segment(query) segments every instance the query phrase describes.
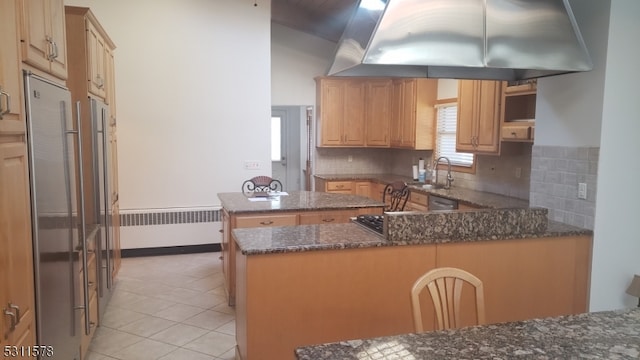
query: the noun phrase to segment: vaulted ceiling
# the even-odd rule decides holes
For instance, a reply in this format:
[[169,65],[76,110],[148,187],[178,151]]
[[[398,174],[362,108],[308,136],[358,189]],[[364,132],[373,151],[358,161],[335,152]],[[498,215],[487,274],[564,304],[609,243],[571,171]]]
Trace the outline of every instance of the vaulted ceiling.
[[357,0],[272,0],[271,7],[271,18],[273,22],[335,42],[338,42],[343,31],[356,4]]

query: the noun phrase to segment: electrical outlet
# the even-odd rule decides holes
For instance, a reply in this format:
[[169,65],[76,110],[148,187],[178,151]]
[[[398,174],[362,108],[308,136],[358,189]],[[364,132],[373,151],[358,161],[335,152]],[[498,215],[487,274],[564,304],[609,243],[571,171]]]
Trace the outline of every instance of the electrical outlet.
[[252,161],[246,160],[248,161],[244,161],[244,169],[247,170],[260,170],[261,168],[260,162],[258,161]]
[[353,160],[353,156],[352,155],[348,155],[348,162],[352,162]]
[[581,199],[587,199],[587,184],[585,183],[579,183],[578,186],[578,198]]
[[520,167],[516,167],[515,170],[515,177],[517,178],[521,178],[522,174],[522,168]]

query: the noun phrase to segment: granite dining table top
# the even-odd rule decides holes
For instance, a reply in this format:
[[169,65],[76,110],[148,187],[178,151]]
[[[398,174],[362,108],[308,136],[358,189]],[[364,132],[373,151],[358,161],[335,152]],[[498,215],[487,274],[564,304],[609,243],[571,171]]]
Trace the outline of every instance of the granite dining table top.
[[298,348],[294,351],[298,360],[353,360],[394,359],[411,360],[434,359],[489,359],[493,360],[508,359],[640,359],[640,308],[621,310],[589,313],[498,324],[469,327],[461,329],[430,332],[418,334],[413,333],[369,339],[355,339],[332,343],[313,345]]
[[250,194],[245,194],[241,192],[223,193],[217,194],[221,202],[222,207],[230,213],[244,213],[259,212],[300,211],[353,209],[364,208],[381,208],[385,205],[381,202],[367,197],[356,195],[308,191],[289,191],[291,192],[277,193],[268,197],[255,197]]

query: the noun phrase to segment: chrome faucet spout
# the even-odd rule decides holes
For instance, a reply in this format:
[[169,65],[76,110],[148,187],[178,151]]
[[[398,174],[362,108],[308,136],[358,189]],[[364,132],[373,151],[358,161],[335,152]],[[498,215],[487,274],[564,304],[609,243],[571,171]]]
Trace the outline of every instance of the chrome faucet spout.
[[438,182],[438,165],[441,159],[442,159],[446,160],[448,167],[447,175],[446,180],[444,187],[445,189],[449,189],[451,186],[451,184],[454,180],[451,173],[451,164],[450,159],[444,156],[440,156],[442,157],[437,158],[434,164],[436,171],[434,182],[436,186]]

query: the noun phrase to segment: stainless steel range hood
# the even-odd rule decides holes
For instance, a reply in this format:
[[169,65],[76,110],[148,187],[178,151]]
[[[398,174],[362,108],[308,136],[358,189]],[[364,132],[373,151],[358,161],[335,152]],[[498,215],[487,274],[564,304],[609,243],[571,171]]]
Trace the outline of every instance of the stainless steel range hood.
[[592,63],[570,7],[568,0],[360,0],[338,44],[333,64],[328,71],[328,75],[341,76],[384,76],[511,80],[521,80],[555,75],[592,69]]

